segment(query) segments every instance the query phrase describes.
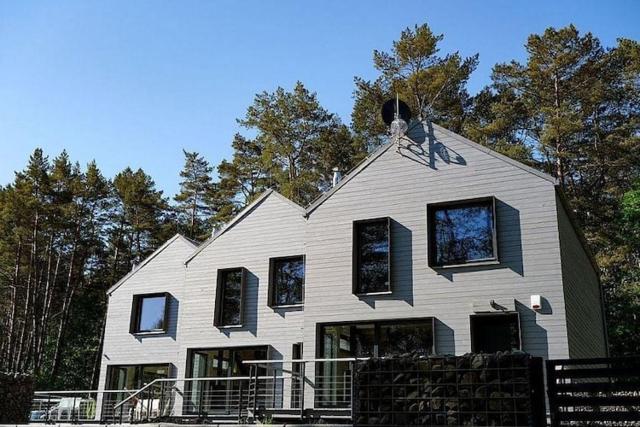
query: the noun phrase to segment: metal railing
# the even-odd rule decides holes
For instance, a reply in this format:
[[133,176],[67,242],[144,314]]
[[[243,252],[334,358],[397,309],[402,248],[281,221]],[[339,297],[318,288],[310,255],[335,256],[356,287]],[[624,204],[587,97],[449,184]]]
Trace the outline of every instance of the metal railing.
[[107,408],[111,407],[124,397],[136,391],[126,390],[106,390],[102,391],[92,390],[75,390],[73,391],[35,391],[32,403],[30,418],[30,422],[43,422],[47,423],[54,422],[96,422],[108,416],[108,412],[100,411],[101,408]]
[[[352,399],[354,362],[367,359],[342,358],[336,359],[262,360],[242,362],[249,368],[249,376],[155,379],[138,390],[70,391],[37,391],[32,410],[32,422],[86,422],[129,423],[183,419],[206,420],[251,421],[279,416],[298,417],[302,418],[314,409],[350,411]],[[314,397],[305,397],[305,391],[313,393]],[[306,372],[315,366],[314,373]]]

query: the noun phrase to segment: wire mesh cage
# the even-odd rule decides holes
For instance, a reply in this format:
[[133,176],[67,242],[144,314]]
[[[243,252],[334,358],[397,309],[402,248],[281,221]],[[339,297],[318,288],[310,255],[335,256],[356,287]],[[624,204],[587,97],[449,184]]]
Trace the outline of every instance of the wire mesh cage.
[[437,356],[425,357],[409,355],[359,362],[355,371],[353,391],[353,403],[354,425],[361,426],[375,425],[472,426],[535,426],[544,424],[544,392],[542,360],[523,353],[497,353],[493,354],[471,354],[460,356]]

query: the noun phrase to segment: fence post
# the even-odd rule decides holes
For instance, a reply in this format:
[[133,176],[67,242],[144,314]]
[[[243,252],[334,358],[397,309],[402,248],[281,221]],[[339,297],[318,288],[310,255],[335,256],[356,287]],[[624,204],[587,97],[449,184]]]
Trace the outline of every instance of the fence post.
[[46,418],[46,422],[48,423],[50,422],[50,418],[51,400],[51,396],[50,392],[47,396],[47,405]]
[[540,357],[533,357],[530,359],[529,374],[529,380],[531,387],[531,407],[533,422],[533,426],[546,426],[546,408],[545,399],[544,378],[543,359]]
[[556,380],[555,363],[551,360],[547,360],[546,363],[547,385],[547,394],[549,405],[549,410],[551,422],[551,427],[555,427],[559,426],[559,422],[558,417],[556,403]]

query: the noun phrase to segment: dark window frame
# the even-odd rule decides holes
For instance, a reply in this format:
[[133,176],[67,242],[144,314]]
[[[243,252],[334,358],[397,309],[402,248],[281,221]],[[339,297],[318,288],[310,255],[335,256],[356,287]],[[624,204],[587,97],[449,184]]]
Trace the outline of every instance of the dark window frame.
[[351,321],[326,322],[318,323],[316,325],[316,358],[321,358],[323,349],[321,332],[324,327],[352,325],[361,325],[374,324],[375,336],[374,352],[379,353],[380,337],[380,327],[384,325],[394,325],[409,324],[423,321],[431,323],[432,353],[433,355],[437,355],[436,339],[436,317],[432,316],[425,316],[427,317],[406,318],[378,319]]
[[[169,362],[165,362],[161,363],[145,363],[135,364],[137,363],[129,364],[111,364],[107,365],[107,372],[106,379],[107,389],[113,381],[114,370],[122,368],[126,368],[133,367],[136,369],[148,367],[158,366],[167,367],[167,378],[172,378],[172,375],[175,375],[175,371],[173,363]],[[139,381],[140,387],[146,385]]]
[[[130,318],[130,324],[129,333],[136,335],[167,334],[168,324],[170,309],[170,293],[166,292],[156,292],[158,293],[137,294],[133,295],[132,304],[132,308]],[[140,325],[142,310],[142,303],[145,298],[155,298],[158,297],[164,297],[165,301],[163,322],[163,326],[161,329],[147,330],[140,330]]]
[[[379,217],[353,221],[352,232],[352,293],[357,296],[383,295],[392,293],[393,289],[392,282],[392,253],[393,249],[392,240],[392,219],[389,217]],[[387,230],[388,249],[387,260],[387,290],[383,291],[369,292],[361,292],[360,279],[359,275],[361,259],[361,254],[359,250],[359,225],[381,222],[386,220]]]
[[[269,259],[269,272],[268,295],[268,306],[272,308],[300,307],[304,305],[305,296],[306,274],[306,255],[292,255],[290,256],[274,257]],[[302,294],[302,302],[291,304],[277,304],[276,292],[277,288],[275,282],[275,264],[280,261],[294,260],[302,259],[303,267]]]
[[508,311],[506,312],[497,312],[475,313],[470,315],[469,319],[469,327],[471,342],[471,352],[476,354],[477,350],[475,340],[473,323],[473,319],[477,318],[496,317],[502,317],[506,318],[511,317],[515,317],[518,331],[518,346],[517,350],[522,350],[523,343],[522,340],[522,325],[520,315],[520,313],[516,311]]
[[[244,323],[244,299],[247,283],[247,269],[243,267],[235,267],[229,268],[218,269],[217,273],[214,318],[213,325],[219,328],[236,328],[243,327]],[[224,275],[230,272],[234,272],[236,271],[241,271],[240,300],[240,304],[239,323],[227,325],[222,323],[224,307],[223,308],[224,294],[226,283],[223,283],[223,279]]]
[[192,360],[193,354],[198,352],[219,351],[238,351],[259,349],[262,350],[266,350],[266,359],[270,360],[274,351],[272,345],[268,344],[259,344],[257,345],[215,346],[193,347],[187,349],[186,370],[188,377],[192,378],[194,374],[193,371]]
[[[500,262],[499,253],[497,221],[497,207],[496,209],[497,199],[493,196],[482,197],[433,203],[427,204],[427,241],[428,265],[433,268],[455,268],[459,267],[498,264]],[[484,206],[488,204],[492,210],[492,249],[493,255],[492,257],[479,260],[473,260],[460,263],[442,264],[436,262],[437,251],[435,237],[435,212],[440,209],[445,208]]]

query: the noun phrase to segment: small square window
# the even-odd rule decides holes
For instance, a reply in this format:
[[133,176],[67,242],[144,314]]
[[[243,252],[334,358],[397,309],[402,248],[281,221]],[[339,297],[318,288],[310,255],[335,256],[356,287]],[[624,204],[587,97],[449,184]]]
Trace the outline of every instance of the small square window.
[[246,270],[243,268],[234,268],[230,269],[224,269],[218,270],[216,293],[216,303],[214,317],[214,325],[219,327],[242,326],[243,320],[243,297],[246,284]]
[[272,307],[298,305],[303,304],[304,298],[305,264],[303,256],[294,256],[290,257],[274,258],[270,259],[269,305]]
[[133,302],[130,329],[130,333],[143,333],[166,332],[167,326],[168,310],[169,306],[167,293],[158,293],[156,294],[134,295]]
[[487,314],[472,315],[470,319],[472,347],[472,352],[477,353],[494,353],[498,351],[512,351],[521,349],[520,326],[519,317],[518,313],[512,312],[507,313]]
[[428,205],[429,242],[429,265],[436,267],[451,266],[494,261],[498,260],[495,206],[495,199],[493,197],[466,201]]
[[389,217],[375,219],[358,221],[354,222],[353,255],[353,293],[357,295],[391,292],[391,221]]

